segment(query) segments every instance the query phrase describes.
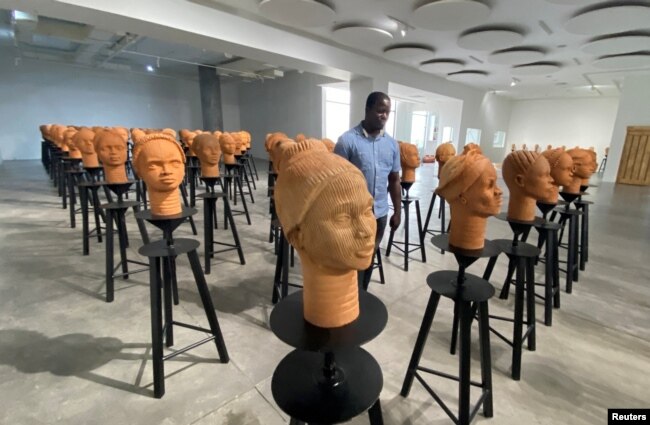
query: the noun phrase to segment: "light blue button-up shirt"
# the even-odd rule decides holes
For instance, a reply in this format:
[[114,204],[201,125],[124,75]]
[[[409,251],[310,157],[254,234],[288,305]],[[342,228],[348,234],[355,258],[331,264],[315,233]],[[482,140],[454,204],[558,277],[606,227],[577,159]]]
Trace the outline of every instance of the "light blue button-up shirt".
[[397,141],[382,130],[376,138],[369,136],[360,123],[359,125],[349,130],[339,137],[334,152],[345,158],[361,170],[365,177],[368,189],[374,200],[374,214],[376,218],[381,218],[387,215],[389,211],[388,200],[388,175],[392,172],[400,172],[401,168],[399,147]]

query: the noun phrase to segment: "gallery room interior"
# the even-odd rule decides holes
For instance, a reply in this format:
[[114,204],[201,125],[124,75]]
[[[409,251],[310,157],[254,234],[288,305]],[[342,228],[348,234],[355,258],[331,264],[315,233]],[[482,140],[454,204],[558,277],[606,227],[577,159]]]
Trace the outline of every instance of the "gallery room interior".
[[647,376],[650,371],[650,256],[650,1],[552,0],[0,0],[0,230],[0,423],[13,424],[436,424],[595,424],[648,413]]

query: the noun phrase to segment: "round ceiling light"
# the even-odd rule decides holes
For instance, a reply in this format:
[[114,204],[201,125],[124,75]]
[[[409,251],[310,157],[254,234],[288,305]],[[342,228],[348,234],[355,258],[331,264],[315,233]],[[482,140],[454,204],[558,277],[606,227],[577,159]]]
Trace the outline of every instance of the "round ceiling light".
[[333,32],[336,40],[343,44],[360,47],[376,46],[393,39],[393,35],[388,31],[375,27],[356,25],[337,27]]
[[553,73],[558,71],[561,67],[558,63],[552,62],[535,62],[527,64],[519,65],[512,68],[511,73],[513,75],[541,75]]
[[519,32],[515,30],[507,28],[501,28],[496,27],[471,30],[460,35],[457,44],[461,47],[470,50],[477,50],[481,51],[507,48],[519,43],[523,40],[523,35]]
[[450,31],[451,30],[461,30],[484,22],[490,14],[490,8],[484,3],[474,0],[430,0],[414,9],[411,22],[417,27],[430,30]]
[[593,35],[598,35],[635,30],[639,28],[647,28],[650,21],[650,5],[633,3],[635,4],[625,4],[594,8],[590,8],[570,18],[565,24],[565,28],[568,32],[576,34]]
[[417,64],[431,57],[435,52],[433,48],[426,46],[406,44],[400,44],[391,46],[384,49],[384,56],[389,59],[400,63]]
[[601,0],[547,0],[548,2],[556,4],[570,5],[579,6],[586,6],[594,4],[600,1]]
[[422,71],[437,74],[447,74],[460,71],[463,67],[465,63],[464,61],[456,59],[435,59],[420,63],[419,69]]
[[650,50],[650,34],[634,33],[624,33],[622,34],[617,34],[604,37],[600,37],[584,44],[581,49],[585,52],[596,55],[608,55],[622,53]]
[[603,56],[597,59],[592,63],[594,67],[605,69],[624,69],[645,67],[650,66],[650,52],[635,52],[633,53],[629,53]]
[[445,78],[450,81],[463,82],[474,82],[479,81],[484,78],[488,76],[488,72],[477,70],[466,70],[458,72],[450,73]]
[[259,3],[258,7],[263,16],[274,21],[287,25],[305,28],[331,25],[335,18],[335,10],[323,3],[313,0],[263,0]]
[[545,54],[541,49],[533,48],[510,48],[495,51],[490,54],[488,58],[488,62],[493,64],[512,65],[537,61],[543,58]]

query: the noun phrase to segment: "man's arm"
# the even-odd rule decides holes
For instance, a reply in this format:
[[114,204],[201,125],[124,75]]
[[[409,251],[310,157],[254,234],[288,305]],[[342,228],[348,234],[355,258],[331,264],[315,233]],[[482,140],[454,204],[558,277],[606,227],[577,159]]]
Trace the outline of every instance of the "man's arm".
[[400,176],[399,172],[390,172],[388,178],[388,189],[394,208],[394,213],[390,219],[390,225],[391,229],[396,230],[399,226],[401,222],[401,191]]
[[334,153],[348,160],[350,160],[350,156],[348,144],[347,142],[342,135],[342,136],[340,136],[336,144],[334,149]]

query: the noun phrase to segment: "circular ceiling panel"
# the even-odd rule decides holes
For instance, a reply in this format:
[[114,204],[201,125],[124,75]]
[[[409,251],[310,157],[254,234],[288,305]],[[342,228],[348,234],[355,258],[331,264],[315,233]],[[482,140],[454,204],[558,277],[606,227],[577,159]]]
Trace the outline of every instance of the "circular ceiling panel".
[[588,6],[597,3],[602,0],[547,0],[548,2],[556,4],[570,5],[579,6]]
[[451,30],[461,30],[484,22],[490,13],[490,8],[484,3],[474,0],[432,0],[425,2],[414,10],[411,22],[417,27],[430,30],[450,31]]
[[335,18],[335,11],[329,6],[323,3],[313,0],[263,0],[259,3],[258,7],[262,15],[272,20],[286,25],[302,27],[304,28],[311,27],[326,26],[332,24]]
[[592,63],[594,67],[605,69],[624,69],[644,67],[650,66],[650,52],[636,52],[634,53],[630,53],[604,56],[597,59]]
[[531,48],[512,48],[508,49],[505,49],[492,52],[488,58],[488,62],[493,64],[512,65],[537,61],[543,58],[545,54],[541,49]]
[[393,39],[393,35],[389,32],[379,28],[367,26],[359,26],[354,25],[339,27],[333,31],[335,39],[343,44],[360,47],[377,46]]
[[461,71],[465,63],[464,61],[455,59],[434,59],[421,63],[419,69],[422,71],[437,74],[447,74],[456,72]]
[[507,48],[519,43],[523,40],[523,35],[519,32],[515,30],[504,28],[485,28],[487,29],[473,30],[460,35],[457,44],[461,47],[470,50],[477,50],[481,51]]
[[397,45],[390,46],[384,49],[384,56],[388,59],[402,63],[414,64],[418,64],[427,59],[431,58],[434,53],[434,49],[427,46],[412,45],[406,44],[399,44]]
[[640,51],[645,50],[650,50],[650,34],[640,34],[631,33],[627,34],[614,35],[596,39],[584,44],[581,49],[585,52],[596,55],[609,55],[614,54]]
[[489,75],[487,72],[478,70],[465,70],[460,72],[449,73],[446,78],[446,79],[450,81],[463,82],[473,82],[480,81]]
[[561,68],[560,64],[553,62],[533,62],[535,63],[530,63],[516,66],[512,68],[511,73],[513,75],[541,75],[548,74],[556,72]]
[[634,30],[647,27],[650,20],[650,5],[640,4],[623,4],[604,7],[588,9],[569,19],[565,24],[565,28],[568,32],[576,34],[593,35],[599,35]]

